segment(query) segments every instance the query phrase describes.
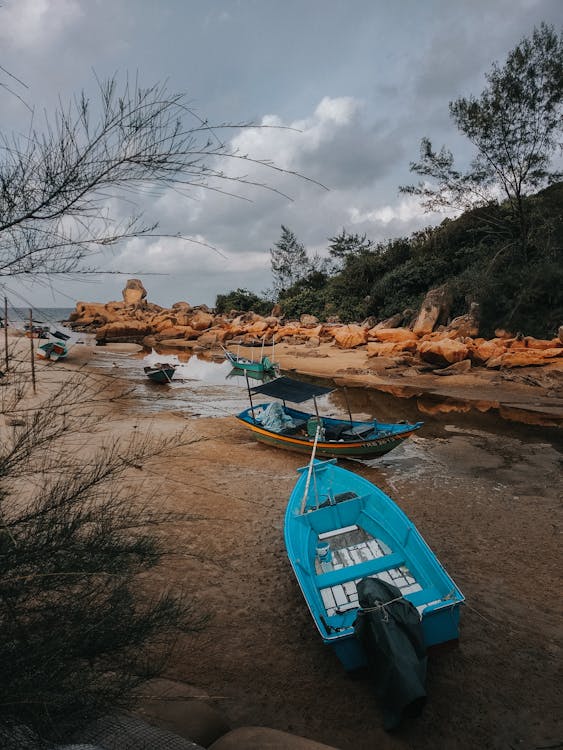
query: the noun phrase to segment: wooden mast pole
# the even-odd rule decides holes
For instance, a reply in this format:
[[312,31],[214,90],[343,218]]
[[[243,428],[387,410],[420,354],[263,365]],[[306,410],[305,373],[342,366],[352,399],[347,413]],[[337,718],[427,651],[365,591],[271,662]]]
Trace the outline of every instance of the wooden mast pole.
[[347,409],[349,416],[350,425],[353,426],[353,420],[349,402],[348,397],[347,389],[345,385],[343,388]]
[[[304,514],[308,496],[309,488],[311,477],[313,471],[313,467],[317,445],[321,429],[321,427],[318,423],[315,434],[313,447],[306,480],[305,488],[301,503],[300,510],[300,514],[303,515]],[[316,475],[315,477],[315,487],[316,485]]]
[[256,419],[255,416],[253,403],[252,399],[252,395],[249,382],[248,373],[245,369],[245,375],[248,394],[249,398],[252,417],[254,423],[256,423]]
[[30,341],[31,370],[33,389],[34,395],[36,392],[35,364],[34,356],[33,333],[33,323],[32,310],[30,307],[29,312],[29,319]]
[[7,297],[4,297],[4,333],[5,355],[5,368],[7,372],[9,369],[9,364],[8,341],[8,306]]

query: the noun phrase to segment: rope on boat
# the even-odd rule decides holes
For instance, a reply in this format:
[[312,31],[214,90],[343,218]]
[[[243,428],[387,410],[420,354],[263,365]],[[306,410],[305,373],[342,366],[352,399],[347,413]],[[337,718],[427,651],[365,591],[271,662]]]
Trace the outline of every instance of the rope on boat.
[[388,606],[399,601],[405,600],[402,594],[401,596],[395,598],[386,602],[379,602],[371,607],[360,607],[358,611],[359,614],[377,611],[384,609]]
[[[409,601],[402,595],[386,602],[379,602],[373,606],[364,608],[360,607],[359,606],[358,613],[359,614],[371,612],[378,611],[387,607],[392,604],[402,600]],[[456,600],[455,589],[451,589],[445,596],[441,597],[440,601]]]

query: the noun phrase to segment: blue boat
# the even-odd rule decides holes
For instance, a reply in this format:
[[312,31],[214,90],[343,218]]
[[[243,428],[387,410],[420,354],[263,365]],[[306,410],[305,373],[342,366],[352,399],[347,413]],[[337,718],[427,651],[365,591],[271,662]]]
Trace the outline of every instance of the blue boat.
[[[237,350],[236,354],[222,346],[226,359],[231,363],[232,367],[249,373],[250,376],[256,375],[260,376],[265,374],[272,375],[279,373],[279,364],[270,359],[267,355],[264,354],[265,339],[262,339],[262,345],[260,359],[250,359],[240,355],[240,342],[238,342]],[[272,339],[272,359],[274,350],[274,342]]]
[[424,644],[427,648],[457,640],[460,610],[464,597],[410,520],[384,492],[363,477],[337,466],[335,460],[321,461],[312,459],[310,465],[297,470],[301,474],[290,497],[285,517],[285,543],[289,559],[316,626],[324,642],[332,647],[347,671],[367,665],[366,653],[354,633],[354,623],[360,610],[356,585],[363,579],[377,578],[398,588],[404,598],[415,606],[421,619]]
[[[371,458],[385,454],[397,446],[423,426],[423,422],[410,423],[383,423],[376,420],[366,421],[353,420],[351,415],[347,418],[338,418],[319,415],[316,398],[334,391],[331,387],[319,386],[282,376],[248,389],[251,406],[235,416],[245,428],[249,429],[258,441],[273,446],[310,455],[315,441],[316,455],[324,457]],[[315,402],[315,412],[302,411],[287,405],[286,400],[298,404],[311,399]],[[283,402],[266,402],[254,405],[252,395],[268,395]],[[314,441],[318,425],[320,429],[318,440]]]

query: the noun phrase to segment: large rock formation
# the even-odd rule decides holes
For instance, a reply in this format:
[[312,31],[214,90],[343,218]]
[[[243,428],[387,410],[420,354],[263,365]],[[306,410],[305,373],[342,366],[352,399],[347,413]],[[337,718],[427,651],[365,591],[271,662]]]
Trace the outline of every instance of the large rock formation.
[[374,318],[367,319],[363,324],[322,323],[314,316],[302,315],[300,320],[284,322],[274,315],[264,317],[253,312],[233,312],[229,315],[217,315],[204,305],[192,307],[188,302],[178,302],[166,309],[147,301],[145,288],[139,280],[133,279],[126,283],[123,302],[95,303],[79,302],[70,317],[70,325],[77,330],[95,331],[98,342],[133,342],[151,346],[163,341],[167,347],[209,349],[234,339],[249,344],[280,342],[304,346],[316,350],[325,341],[345,349],[362,348],[372,360],[395,358],[398,364],[406,361],[443,368],[466,361],[478,367],[499,368],[538,366],[563,362],[563,343],[560,329],[556,338],[545,340],[499,331],[494,339],[477,338],[479,313],[478,306],[472,305],[468,313],[453,319],[448,326],[438,325],[449,313],[452,298],[446,287],[433,290],[424,301],[413,330],[404,323],[413,317],[410,310],[374,325]]
[[122,292],[125,305],[128,306],[137,306],[146,298],[147,292],[142,283],[139,279],[129,279],[126,284],[126,286]]
[[469,312],[467,314],[455,317],[445,329],[452,334],[452,338],[467,337],[474,337],[478,336],[480,319],[480,309],[478,303],[471,303]]
[[416,334],[421,335],[430,333],[434,330],[435,326],[442,323],[446,323],[449,316],[453,300],[451,291],[446,284],[428,292],[422,306],[414,325],[413,330]]

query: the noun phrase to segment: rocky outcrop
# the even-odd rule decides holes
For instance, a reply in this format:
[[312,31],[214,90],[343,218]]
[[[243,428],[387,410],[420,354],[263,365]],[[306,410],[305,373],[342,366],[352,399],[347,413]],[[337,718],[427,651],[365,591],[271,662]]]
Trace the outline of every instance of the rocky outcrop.
[[415,346],[418,337],[411,330],[403,328],[378,328],[377,326],[369,330],[368,334],[370,339],[383,342],[415,342]]
[[477,337],[479,332],[480,312],[478,303],[471,303],[470,309],[468,313],[454,318],[444,330],[451,334],[451,338],[470,337]]
[[411,340],[392,342],[394,341],[384,342],[368,342],[366,348],[368,357],[392,357],[399,356],[407,352],[414,353],[417,349],[417,341],[413,339],[409,339]]
[[453,300],[451,291],[447,285],[444,285],[428,292],[422,306],[414,325],[413,330],[417,335],[421,335],[430,333],[434,330],[435,326],[441,323],[446,323],[449,316]]
[[346,349],[352,349],[367,343],[368,337],[368,330],[358,325],[351,324],[349,325],[344,325],[334,330],[334,340],[339,347]]
[[438,340],[422,341],[417,350],[422,360],[435,364],[448,365],[467,359],[469,352],[469,347],[465,344],[455,340],[444,338]]
[[408,325],[414,314],[409,310],[377,323],[374,318],[367,318],[362,325],[356,323],[320,322],[314,315],[302,315],[299,320],[284,321],[277,315],[261,316],[251,311],[217,315],[204,305],[194,306],[184,301],[175,303],[169,310],[146,300],[146,291],[139,280],[132,279],[125,285],[123,302],[93,303],[79,302],[69,321],[74,330],[94,331],[99,344],[131,342],[197,350],[218,348],[232,339],[248,345],[277,342],[306,346],[309,351],[318,349],[322,343],[330,342],[343,349],[364,348],[368,357],[399,362],[409,361],[418,369],[430,366],[444,368],[466,361],[474,367],[507,368],[563,363],[562,326],[557,337],[548,340],[497,330],[495,338],[488,340],[477,336],[479,313],[478,305],[472,305],[468,313],[453,319],[447,326],[438,324],[450,313],[451,297],[447,287],[440,287],[427,295],[412,330]]
[[511,368],[515,367],[538,366],[545,366],[555,359],[559,358],[563,358],[563,347],[557,348],[533,349],[520,349],[507,351],[497,357],[489,359],[486,363],[486,368],[495,368],[506,367]]
[[126,286],[122,292],[125,305],[128,306],[138,306],[147,297],[147,292],[142,283],[139,279],[129,279],[126,284]]

